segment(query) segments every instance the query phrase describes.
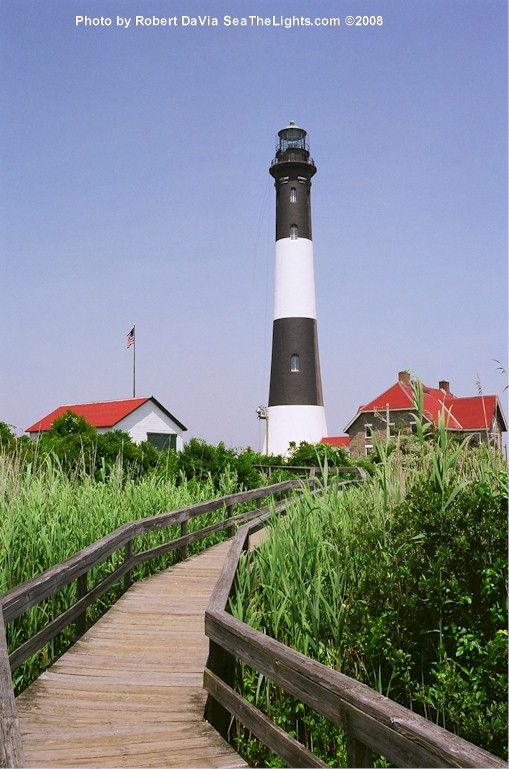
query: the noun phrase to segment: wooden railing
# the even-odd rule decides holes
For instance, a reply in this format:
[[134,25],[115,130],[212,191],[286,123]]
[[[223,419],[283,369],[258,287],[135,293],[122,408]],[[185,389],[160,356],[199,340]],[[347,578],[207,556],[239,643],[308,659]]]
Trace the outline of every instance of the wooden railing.
[[[125,524],[79,552],[30,580],[6,592],[0,599],[0,766],[24,767],[23,752],[11,676],[11,672],[39,650],[69,625],[75,622],[77,638],[85,631],[87,609],[121,580],[125,590],[131,585],[133,567],[178,549],[182,559],[186,558],[188,545],[218,531],[226,530],[229,536],[233,536],[235,526],[255,518],[269,515],[269,509],[259,506],[265,497],[284,498],[274,503],[276,511],[281,511],[287,503],[285,497],[289,492],[302,486],[302,481],[294,479],[253,490],[221,497]],[[4,623],[12,621],[74,581],[77,581],[76,602],[8,654]],[[133,553],[133,543],[136,538],[148,533],[160,530],[180,523],[180,536],[150,549]],[[124,552],[122,564],[97,584],[89,585],[89,572],[122,548]],[[225,511],[224,519],[193,532],[188,533],[188,521],[221,508]],[[253,501],[257,506],[234,516],[234,506]]]
[[[309,478],[312,478],[323,473],[324,469],[318,466],[312,467],[308,466],[264,464],[256,464],[255,468],[270,478],[274,470],[281,470],[290,472],[293,474],[298,473],[304,475]],[[329,475],[336,474],[352,474],[357,476],[357,480],[366,481],[366,473],[363,468],[355,466],[327,466],[327,472]]]
[[237,693],[233,681],[236,659],[241,661],[323,716],[344,729],[347,739],[347,766],[352,767],[371,767],[373,753],[381,755],[399,767],[508,767],[501,759],[450,733],[353,679],[312,660],[232,617],[226,610],[240,556],[247,546],[250,532],[259,527],[259,523],[245,525],[237,532],[206,612],[206,633],[210,640],[210,653],[204,676],[204,685],[209,695],[205,715],[212,725],[226,737],[232,716],[242,723],[251,733],[292,767],[326,767],[324,763]]

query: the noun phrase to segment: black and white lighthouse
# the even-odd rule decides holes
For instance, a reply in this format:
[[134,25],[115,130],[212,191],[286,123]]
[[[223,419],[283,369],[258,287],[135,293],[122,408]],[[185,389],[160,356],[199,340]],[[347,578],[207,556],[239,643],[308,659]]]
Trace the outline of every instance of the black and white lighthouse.
[[288,450],[290,442],[319,442],[327,433],[322,391],[317,331],[313,249],[311,223],[311,179],[316,172],[316,167],[310,155],[306,138],[307,132],[291,122],[289,126],[279,131],[275,157],[270,167],[270,173],[275,180],[276,200],[275,299],[270,385],[266,430],[265,452],[269,454],[284,454]]

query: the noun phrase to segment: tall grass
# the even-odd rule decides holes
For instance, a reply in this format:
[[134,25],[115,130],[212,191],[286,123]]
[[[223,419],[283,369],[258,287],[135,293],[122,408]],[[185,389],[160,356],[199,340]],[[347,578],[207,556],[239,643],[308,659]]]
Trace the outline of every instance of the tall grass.
[[[398,438],[395,445],[377,446],[377,464],[364,487],[340,486],[335,478],[328,479],[317,495],[305,490],[284,519],[272,519],[270,538],[254,553],[245,554],[240,564],[230,611],[243,621],[324,664],[356,678],[490,751],[506,756],[507,683],[506,566],[507,467],[502,457],[482,446],[472,449],[467,442],[452,442],[442,420],[434,434],[427,434],[421,413],[417,439]],[[291,733],[301,737],[307,746],[337,767],[345,760],[344,743],[337,730],[243,665],[236,676],[239,690]],[[278,765],[241,730],[236,743],[252,765]]]
[[[36,465],[26,462],[21,455],[0,455],[0,594],[48,569],[127,522],[183,507],[218,496],[218,491],[212,479],[186,481],[184,477],[162,477],[155,473],[136,480],[118,459],[105,481],[96,481],[89,473],[65,471],[55,456],[49,454]],[[13,650],[76,600],[76,584],[72,583],[7,626],[9,650]],[[69,628],[14,673],[17,690],[24,688],[72,638],[73,628]],[[135,553],[176,538],[181,532],[177,525],[138,537],[133,548]],[[119,551],[91,571],[88,584],[95,584],[120,565],[124,553]],[[179,556],[173,550],[155,564],[151,562],[135,567],[134,578],[141,578],[156,568],[171,565]],[[88,610],[88,619],[92,622],[121,590],[120,584]],[[219,479],[219,495],[228,494],[238,489],[236,474],[229,469]],[[221,510],[190,520],[189,532],[214,522],[224,516]],[[206,542],[200,540],[189,547],[190,553],[196,552],[212,543],[208,537]],[[213,535],[213,541],[220,541],[227,535],[224,531]]]

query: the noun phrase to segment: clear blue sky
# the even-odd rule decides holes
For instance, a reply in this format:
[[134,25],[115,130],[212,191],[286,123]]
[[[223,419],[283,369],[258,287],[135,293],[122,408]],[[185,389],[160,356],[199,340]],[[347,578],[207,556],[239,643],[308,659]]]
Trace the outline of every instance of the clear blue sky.
[[[476,395],[478,378],[485,393],[502,396],[505,382],[493,358],[507,367],[507,13],[505,0],[252,0],[231,3],[206,0],[3,0],[0,11],[2,61],[1,198],[1,310],[0,418],[21,431],[60,404],[130,397],[132,390],[132,350],[126,348],[126,334],[136,323],[137,395],[153,395],[190,429],[186,435],[260,449],[263,435],[255,408],[267,403],[272,333],[274,244],[274,191],[268,171],[278,130],[293,120],[307,130],[318,171],[313,181],[312,204],[320,354],[329,435],[339,435],[358,408],[395,382],[398,370],[410,368],[432,387],[445,378],[456,395]],[[341,27],[224,26],[225,16],[341,17]],[[134,27],[137,16],[177,17],[178,26]],[[383,26],[359,27],[344,24],[347,15],[383,15]],[[220,26],[182,26],[182,16],[217,16]],[[112,26],[76,27],[75,16],[112,18]],[[133,18],[129,29],[116,26],[117,15]]]

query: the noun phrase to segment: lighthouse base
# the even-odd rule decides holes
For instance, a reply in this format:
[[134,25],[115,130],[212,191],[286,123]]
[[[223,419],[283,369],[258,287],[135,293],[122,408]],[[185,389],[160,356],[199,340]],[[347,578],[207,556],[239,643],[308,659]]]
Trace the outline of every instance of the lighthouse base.
[[310,443],[319,443],[323,437],[327,435],[327,430],[324,407],[308,405],[279,405],[268,407],[267,426],[263,453],[270,455],[287,454],[292,442],[298,446],[303,441]]

